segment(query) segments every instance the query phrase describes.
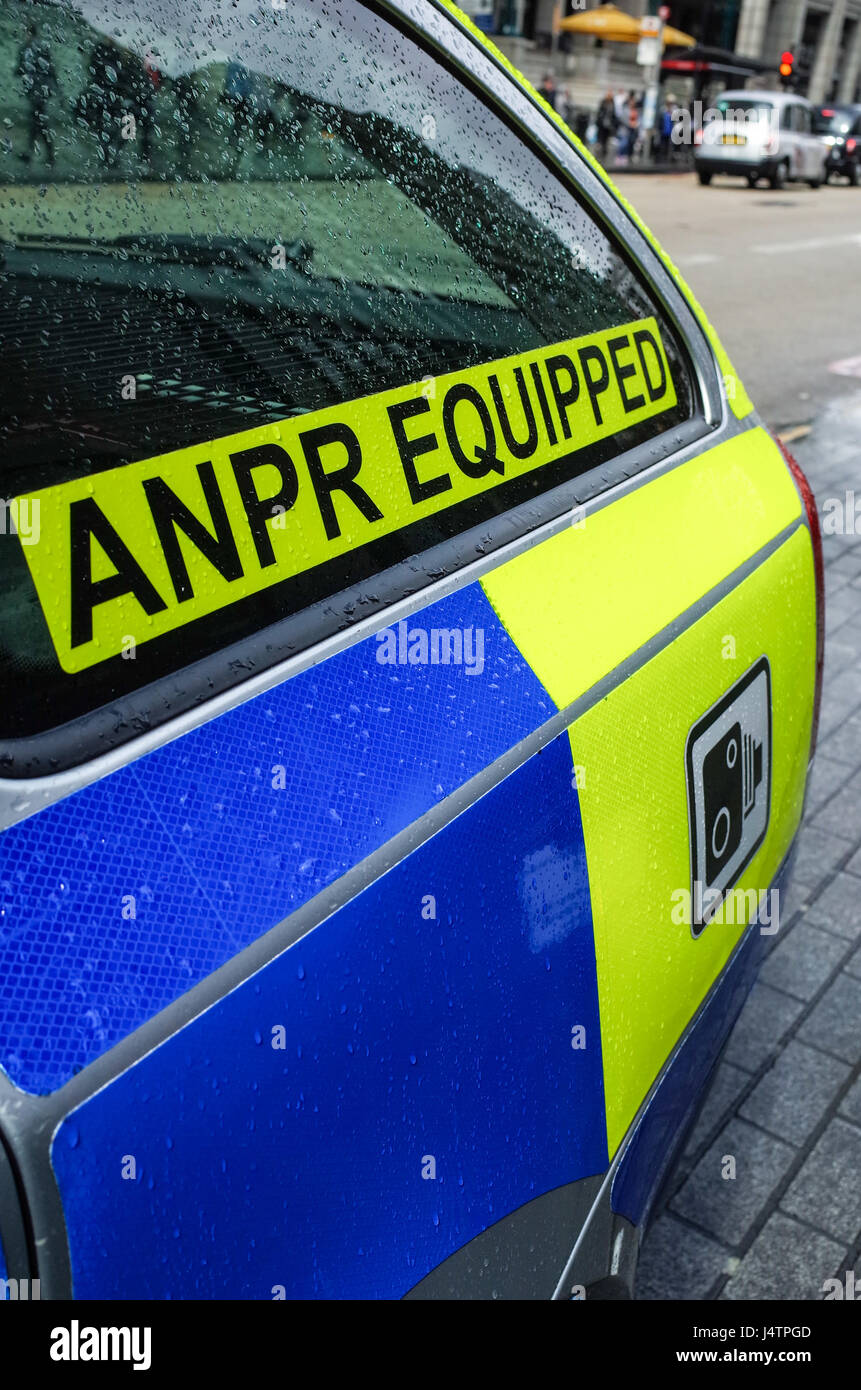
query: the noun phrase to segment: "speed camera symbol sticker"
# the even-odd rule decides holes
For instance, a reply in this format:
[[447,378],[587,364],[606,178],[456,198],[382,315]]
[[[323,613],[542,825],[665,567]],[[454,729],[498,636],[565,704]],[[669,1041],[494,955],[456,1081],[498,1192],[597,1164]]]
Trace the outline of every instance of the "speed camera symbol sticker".
[[692,930],[698,936],[727,891],[733,887],[763,841],[769,820],[772,748],[770,667],[764,656],[690,729],[686,751],[691,857],[692,899]]

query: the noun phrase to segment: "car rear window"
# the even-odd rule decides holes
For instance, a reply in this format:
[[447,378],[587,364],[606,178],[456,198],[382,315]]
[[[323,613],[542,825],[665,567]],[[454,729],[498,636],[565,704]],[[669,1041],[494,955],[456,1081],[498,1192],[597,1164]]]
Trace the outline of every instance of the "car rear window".
[[[690,418],[697,405],[682,341],[626,256],[530,147],[435,56],[357,0],[285,0],[281,6],[217,3],[204,9],[161,0],[121,8],[98,0],[27,5],[0,3],[0,70],[5,98],[0,236],[2,287],[2,603],[3,740],[27,739],[100,710],[122,711],[99,727],[102,748],[363,616],[383,592],[382,577],[407,562],[406,594],[439,577],[428,551]],[[52,755],[54,766],[79,757],[91,746],[80,727]],[[181,674],[203,662],[207,678],[196,685]],[[235,645],[262,633],[253,654]],[[129,718],[122,699],[142,691]]]
[[825,108],[814,112],[814,133],[841,135],[848,134],[858,122],[858,113],[850,110],[843,110],[831,108]]
[[769,115],[775,108],[771,102],[742,97],[720,98],[716,103],[716,109],[724,117],[733,118],[737,116],[741,116],[746,119],[761,113],[765,116]]

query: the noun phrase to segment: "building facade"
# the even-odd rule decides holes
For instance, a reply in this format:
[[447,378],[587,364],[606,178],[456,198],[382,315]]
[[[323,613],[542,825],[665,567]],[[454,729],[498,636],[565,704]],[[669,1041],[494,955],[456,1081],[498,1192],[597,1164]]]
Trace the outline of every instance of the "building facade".
[[861,0],[751,0],[742,0],[734,47],[737,52],[777,64],[783,51],[792,52],[800,90],[815,103],[857,101],[861,63]]
[[[695,37],[696,43],[757,59],[769,66],[756,86],[777,86],[781,54],[787,50],[794,56],[794,88],[815,102],[851,102],[861,99],[861,0],[670,0],[671,24]],[[556,3],[562,13],[576,13],[594,5],[598,0],[461,0],[462,4],[532,78],[551,66],[561,79],[572,78],[581,97],[593,100],[602,84],[641,86],[642,72],[636,68],[634,50],[626,45],[597,43],[594,39],[569,36],[553,43],[553,16]],[[614,0],[618,7],[635,16],[656,12],[658,0]]]

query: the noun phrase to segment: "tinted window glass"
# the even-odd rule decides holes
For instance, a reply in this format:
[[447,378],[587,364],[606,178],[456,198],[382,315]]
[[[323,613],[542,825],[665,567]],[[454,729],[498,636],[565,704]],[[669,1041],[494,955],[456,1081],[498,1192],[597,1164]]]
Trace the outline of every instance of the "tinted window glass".
[[809,133],[811,129],[811,115],[808,109],[799,105],[793,108],[793,128],[800,133]]
[[822,134],[845,135],[853,129],[853,122],[858,125],[857,115],[852,110],[833,108],[823,108],[814,113],[814,132]]
[[720,113],[731,117],[736,113],[743,113],[746,117],[750,113],[762,113],[767,118],[774,109],[771,102],[750,98],[736,97],[718,99],[716,107]]
[[[0,4],[0,73],[6,98],[2,240],[2,497],[31,499],[6,509],[0,573],[5,611],[0,653],[6,684],[2,736],[28,735],[93,710],[381,572],[688,418],[694,407],[685,352],[625,258],[535,154],[432,56],[354,0],[287,0],[284,8],[228,3],[201,8],[162,0],[121,8],[98,1],[23,5]],[[508,358],[498,393],[524,392],[538,430],[527,468],[494,462],[476,393],[481,393],[498,438],[505,427],[487,377],[458,384],[457,420],[476,415],[469,443],[445,468],[413,449],[439,380]],[[358,473],[355,414],[323,418],[318,412],[411,383],[423,383],[419,401],[390,417],[395,477],[377,493]],[[580,362],[580,381],[534,356],[550,346],[654,318],[611,359],[607,340]],[[600,417],[603,389],[645,404],[615,422]],[[562,418],[577,393],[590,427],[580,438]],[[247,667],[214,666],[210,691],[242,678]],[[183,699],[153,696],[146,721],[162,718]],[[409,589],[436,577],[414,562]]]

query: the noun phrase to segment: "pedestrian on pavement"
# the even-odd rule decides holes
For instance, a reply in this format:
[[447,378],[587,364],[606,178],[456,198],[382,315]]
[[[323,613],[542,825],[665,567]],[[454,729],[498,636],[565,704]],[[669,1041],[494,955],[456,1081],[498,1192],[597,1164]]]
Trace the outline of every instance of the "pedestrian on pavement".
[[24,44],[20,50],[17,75],[22,77],[24,89],[30,108],[29,133],[29,150],[25,158],[29,159],[39,140],[45,148],[47,164],[52,165],[54,161],[54,145],[48,121],[47,104],[56,87],[56,75],[48,45],[39,38],[35,24],[30,24]]
[[665,100],[659,119],[659,159],[663,162],[669,162],[673,154],[672,135],[674,125],[675,99],[669,96]]
[[637,141],[640,124],[640,111],[635,94],[633,90],[629,95],[625,121],[623,140],[620,152],[626,160],[633,156]]
[[162,75],[152,54],[147,52],[140,68],[133,66],[132,79],[134,86],[134,96],[133,107],[137,109],[141,124],[141,160],[146,165],[152,167],[154,143],[153,138],[156,116],[155,95],[161,83]]
[[610,140],[616,132],[619,123],[616,112],[615,103],[612,91],[608,90],[598,107],[596,115],[597,141],[596,141],[599,158],[605,160],[607,156],[608,144]]
[[[179,155],[180,168],[184,177],[189,177],[189,166],[197,140],[200,109],[195,81],[195,73],[191,71],[179,75],[175,81],[174,88],[178,121]],[[237,139],[236,148],[240,147]]]
[[557,88],[555,78],[551,72],[547,72],[542,81],[540,89],[541,94],[555,112],[557,108],[556,104],[557,96]]
[[87,80],[74,106],[75,117],[86,125],[98,143],[99,155],[107,169],[113,169],[119,160],[123,145],[122,122],[125,115],[135,113],[135,70],[139,78],[143,68],[136,59],[107,38],[101,38],[92,46],[87,63]]

